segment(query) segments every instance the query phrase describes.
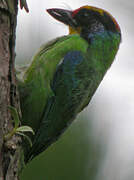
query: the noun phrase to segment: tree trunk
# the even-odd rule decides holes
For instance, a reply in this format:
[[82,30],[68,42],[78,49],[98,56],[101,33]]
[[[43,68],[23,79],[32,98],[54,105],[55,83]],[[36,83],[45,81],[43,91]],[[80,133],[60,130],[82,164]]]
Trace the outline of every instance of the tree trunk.
[[[18,176],[19,166],[20,162],[21,148],[19,144],[21,144],[21,138],[16,135],[13,136],[10,140],[5,142],[4,139],[4,135],[9,132],[13,129],[13,123],[11,115],[8,106],[14,106],[18,111],[19,107],[19,98],[16,86],[15,70],[14,66],[15,62],[15,35],[16,31],[17,13],[18,9],[17,8],[17,0],[10,0],[10,4],[13,9],[10,9],[11,7],[9,7],[7,1],[9,0],[0,0],[0,180],[18,180]],[[15,10],[12,13],[11,10]]]

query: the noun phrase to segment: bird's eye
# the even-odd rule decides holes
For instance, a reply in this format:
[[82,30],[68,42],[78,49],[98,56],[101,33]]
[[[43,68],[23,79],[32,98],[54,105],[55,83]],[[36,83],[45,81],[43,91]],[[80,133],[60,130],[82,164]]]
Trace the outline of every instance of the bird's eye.
[[83,15],[83,17],[88,17],[88,13],[86,12],[84,12]]

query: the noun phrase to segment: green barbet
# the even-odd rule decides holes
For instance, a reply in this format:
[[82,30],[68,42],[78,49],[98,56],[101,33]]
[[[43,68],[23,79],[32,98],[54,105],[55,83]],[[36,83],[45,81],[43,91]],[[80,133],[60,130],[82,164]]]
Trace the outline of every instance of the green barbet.
[[87,106],[107,71],[111,65],[119,48],[119,45],[121,41],[121,33],[120,28],[116,21],[109,13],[102,9],[90,6],[84,6],[73,11],[55,8],[51,9],[47,9],[47,12],[56,19],[65,24],[69,27],[69,35],[58,38],[41,47],[37,54],[33,58],[33,60],[30,66],[24,75],[23,81],[19,83],[19,87],[22,113],[22,124],[31,126],[34,130],[36,134],[32,139],[33,145],[25,155],[25,162],[27,162],[43,151],[50,145],[58,139],[58,138],[82,110]]

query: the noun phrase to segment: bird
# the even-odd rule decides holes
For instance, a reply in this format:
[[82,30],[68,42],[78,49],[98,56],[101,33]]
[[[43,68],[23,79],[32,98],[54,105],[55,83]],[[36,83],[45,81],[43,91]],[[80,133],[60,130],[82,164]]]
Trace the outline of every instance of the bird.
[[35,134],[32,140],[33,145],[28,150],[25,155],[25,163],[27,163],[44,151],[59,138],[61,134],[65,131],[83,109],[87,107],[103,78],[113,62],[118,51],[121,40],[121,30],[116,20],[110,13],[103,9],[87,5],[74,10],[70,10],[58,8],[51,8],[46,11],[55,19],[68,26],[69,34],[57,38],[42,46],[34,57],[31,64],[24,74],[23,80],[19,84],[20,99],[22,114],[22,124],[27,124],[33,128],[35,132]]

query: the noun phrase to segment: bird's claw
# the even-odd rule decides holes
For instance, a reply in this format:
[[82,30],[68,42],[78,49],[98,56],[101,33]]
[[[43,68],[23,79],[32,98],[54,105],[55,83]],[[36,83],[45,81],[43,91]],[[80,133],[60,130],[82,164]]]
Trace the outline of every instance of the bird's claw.
[[34,136],[34,132],[32,128],[28,126],[20,126],[21,123],[20,122],[19,114],[18,113],[16,109],[17,108],[15,108],[11,106],[9,106],[10,111],[13,118],[14,123],[14,127],[13,130],[4,136],[4,140],[7,141],[12,138],[13,135],[18,134],[24,137],[29,141],[30,145],[32,145],[32,143],[30,139],[27,135],[24,134],[24,132],[31,132]]
[[29,10],[26,0],[20,0],[20,8],[23,9],[23,8],[27,11],[25,12],[29,12]]

